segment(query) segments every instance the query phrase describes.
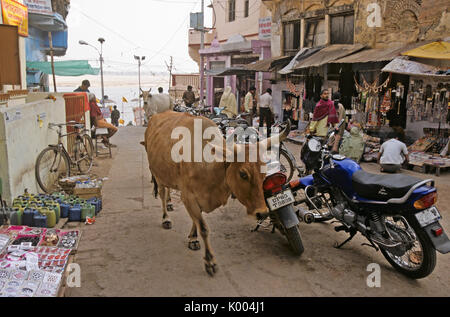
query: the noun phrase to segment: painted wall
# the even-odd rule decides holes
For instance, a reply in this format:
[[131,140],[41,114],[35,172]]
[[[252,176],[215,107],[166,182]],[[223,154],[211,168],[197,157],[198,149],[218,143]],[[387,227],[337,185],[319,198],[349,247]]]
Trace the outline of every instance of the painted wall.
[[[64,98],[58,97],[56,101],[50,100],[43,100],[7,108],[0,108],[0,176],[3,181],[4,198],[9,204],[14,197],[23,193],[25,188],[34,193],[39,192],[37,183],[35,179],[35,162],[40,152],[50,144],[57,144],[57,133],[53,130],[48,129],[48,124],[65,122],[66,117]],[[45,114],[42,127],[39,126],[37,116]],[[6,121],[6,116],[13,119],[17,112],[17,120],[10,121]]]
[[270,16],[271,14],[261,0],[250,0],[249,5],[249,17],[244,17],[245,0],[236,0],[236,14],[235,21],[229,22],[228,19],[228,1],[220,0],[214,0],[213,5],[216,18],[215,22],[217,35],[219,42],[224,42],[233,35],[240,34],[245,37],[251,35],[247,40],[254,39],[258,39],[259,29],[259,19]]

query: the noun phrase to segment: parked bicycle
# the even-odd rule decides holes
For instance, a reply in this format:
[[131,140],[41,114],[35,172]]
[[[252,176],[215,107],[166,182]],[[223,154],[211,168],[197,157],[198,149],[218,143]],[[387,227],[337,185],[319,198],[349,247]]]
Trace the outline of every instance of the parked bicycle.
[[[36,161],[35,172],[36,179],[40,187],[44,192],[49,193],[58,190],[58,181],[59,179],[71,176],[74,169],[77,169],[80,174],[85,174],[89,173],[93,165],[94,147],[91,137],[88,135],[89,131],[85,129],[85,125],[73,122],[62,124],[49,124],[49,129],[57,128],[58,138],[58,143],[55,145],[50,145],[40,153]],[[62,138],[74,136],[74,143],[69,145],[71,151],[67,151]],[[74,132],[63,134],[63,127],[74,127]]]

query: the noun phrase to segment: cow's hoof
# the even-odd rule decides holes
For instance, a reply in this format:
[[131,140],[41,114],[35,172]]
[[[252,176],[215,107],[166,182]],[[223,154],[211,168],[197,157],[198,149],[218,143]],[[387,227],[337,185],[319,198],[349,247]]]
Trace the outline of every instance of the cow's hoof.
[[201,246],[199,241],[190,241],[188,245],[188,247],[190,250],[197,251],[201,249]]
[[172,204],[168,204],[167,207],[167,211],[169,212],[173,212],[174,210],[173,205]]
[[164,221],[162,225],[164,229],[168,230],[172,229],[172,223],[169,219],[168,221]]
[[209,276],[210,275],[212,277],[218,272],[218,268],[217,264],[213,263],[205,263],[205,269]]

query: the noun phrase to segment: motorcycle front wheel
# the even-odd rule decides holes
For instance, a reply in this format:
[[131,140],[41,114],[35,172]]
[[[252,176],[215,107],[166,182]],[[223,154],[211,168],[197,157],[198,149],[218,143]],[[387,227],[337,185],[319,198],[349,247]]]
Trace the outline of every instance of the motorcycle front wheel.
[[409,278],[416,279],[424,278],[432,273],[436,265],[436,251],[432,243],[424,230],[420,226],[418,222],[412,214],[411,216],[405,217],[411,228],[416,236],[416,240],[402,256],[394,254],[393,250],[386,249],[380,246],[381,251],[383,255],[392,266],[398,271]]

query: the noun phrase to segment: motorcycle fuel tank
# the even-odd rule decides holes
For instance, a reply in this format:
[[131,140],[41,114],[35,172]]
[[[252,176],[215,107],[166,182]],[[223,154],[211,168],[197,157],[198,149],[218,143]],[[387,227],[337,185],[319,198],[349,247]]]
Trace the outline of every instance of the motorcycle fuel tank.
[[354,161],[350,159],[344,159],[338,160],[334,159],[334,167],[327,165],[322,169],[322,173],[326,180],[333,184],[338,186],[343,189],[343,190],[348,197],[353,197],[355,193],[353,189],[352,180],[353,174],[361,169],[360,165]]

